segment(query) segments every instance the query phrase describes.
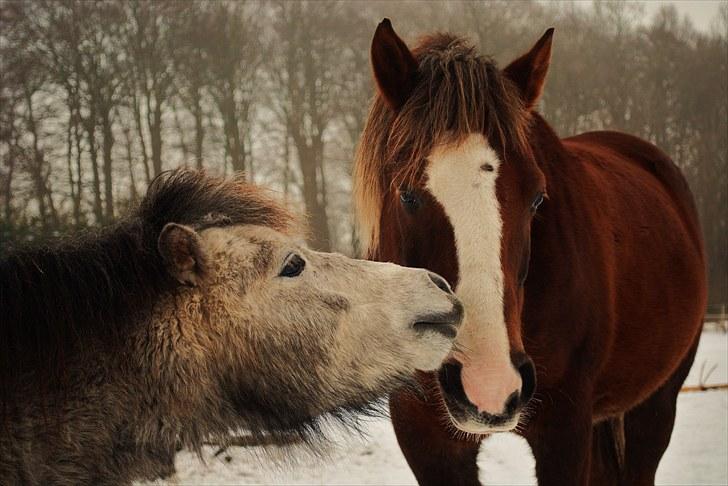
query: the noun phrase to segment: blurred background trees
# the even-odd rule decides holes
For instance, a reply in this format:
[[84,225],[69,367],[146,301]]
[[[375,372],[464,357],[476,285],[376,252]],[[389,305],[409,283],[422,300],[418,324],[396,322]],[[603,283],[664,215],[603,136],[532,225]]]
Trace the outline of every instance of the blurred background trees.
[[670,154],[685,173],[696,196],[710,260],[710,302],[728,302],[728,4],[722,4],[711,31],[699,31],[668,5],[649,17],[637,3],[519,2],[308,2],[48,1],[0,3],[0,250],[15,242],[49,237],[74,229],[113,221],[141,196],[150,180],[161,171],[186,164],[221,173],[244,170],[251,181],[277,189],[290,204],[308,214],[313,246],[356,255],[359,246],[350,210],[351,160],[373,91],[368,60],[368,45],[377,22],[387,15],[410,44],[420,35],[437,29],[462,33],[503,65],[527,48],[550,26],[556,26],[553,59],[541,110],[562,137],[592,129],[619,129],[648,139]]

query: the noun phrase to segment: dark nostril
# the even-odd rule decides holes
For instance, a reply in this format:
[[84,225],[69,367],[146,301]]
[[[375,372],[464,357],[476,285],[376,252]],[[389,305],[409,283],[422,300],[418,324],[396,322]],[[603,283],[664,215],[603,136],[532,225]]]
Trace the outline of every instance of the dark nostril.
[[504,412],[505,416],[513,416],[516,412],[519,406],[521,405],[519,392],[513,392],[508,398],[505,405]]
[[521,395],[521,402],[523,406],[531,399],[534,393],[536,384],[535,368],[531,359],[526,357],[526,360],[517,368],[522,380]]
[[517,370],[521,378],[522,383],[520,393],[520,405],[524,405],[532,398],[535,391],[536,383],[536,377],[535,368],[533,362],[528,355],[521,351],[517,352],[511,352],[511,361],[513,365]]
[[455,400],[462,404],[470,404],[464,390],[461,374],[462,370],[462,364],[455,360],[449,360],[442,364],[438,373],[439,382],[445,396]]
[[450,287],[446,281],[440,276],[432,272],[428,272],[429,277],[432,282],[439,288],[445,292],[449,294],[453,293]]

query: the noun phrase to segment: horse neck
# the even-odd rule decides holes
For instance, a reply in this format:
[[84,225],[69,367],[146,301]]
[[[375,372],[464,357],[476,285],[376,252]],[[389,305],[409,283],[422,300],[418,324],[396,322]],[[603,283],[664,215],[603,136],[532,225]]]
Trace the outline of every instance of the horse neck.
[[[7,317],[0,329],[0,435],[9,428],[11,435],[52,444],[51,449],[35,448],[28,457],[29,463],[44,464],[54,456],[79,453],[78,444],[86,444],[80,452],[89,458],[94,470],[114,470],[111,464],[99,464],[113,456],[109,451],[121,444],[142,444],[146,446],[126,451],[130,477],[118,477],[112,482],[125,483],[136,477],[168,473],[178,439],[188,446],[200,447],[208,428],[220,436],[232,422],[232,416],[224,416],[212,424],[198,397],[177,393],[183,383],[174,376],[162,381],[150,374],[148,360],[161,354],[150,348],[145,324],[153,323],[158,305],[174,299],[176,285],[166,273],[156,254],[156,240],[138,224],[130,222],[80,244],[22,251],[0,261],[0,307]],[[86,427],[90,422],[101,431],[89,441]],[[7,445],[0,439],[0,457]]]
[[[7,457],[10,469],[22,469],[30,465],[44,472],[39,478],[52,483],[63,479],[65,475],[73,475],[79,483],[95,483],[101,476],[112,484],[131,484],[132,480],[160,475],[166,476],[174,472],[172,465],[177,444],[179,426],[171,420],[168,413],[151,415],[160,409],[150,407],[149,403],[157,403],[154,390],[140,388],[141,379],[133,388],[114,371],[101,379],[97,369],[94,377],[93,364],[87,364],[87,370],[77,370],[80,375],[87,375],[54,400],[35,394],[27,386],[28,394],[22,398],[22,404],[0,427],[0,436],[13,437],[14,442],[0,440],[0,457]],[[68,464],[64,473],[56,476],[57,457],[74,457],[78,459]],[[118,468],[118,460],[123,461],[125,468]]]
[[[531,136],[531,146],[536,162],[544,174],[546,181],[547,200],[540,209],[532,225],[531,240],[531,255],[529,274],[525,285],[526,295],[524,316],[535,314],[542,304],[553,299],[565,300],[572,296],[577,296],[583,289],[578,289],[578,274],[589,270],[580,263],[579,256],[587,244],[580,236],[585,229],[579,227],[581,219],[580,207],[584,202],[579,181],[583,181],[583,167],[574,159],[555,132],[539,114],[534,114]],[[539,315],[534,321],[544,318]]]
[[0,303],[5,323],[0,329],[4,358],[1,363],[5,377],[24,371],[30,371],[50,384],[63,372],[60,361],[68,359],[87,342],[108,342],[125,334],[138,315],[149,309],[158,295],[171,285],[151,243],[146,240],[141,223],[128,222],[95,237],[88,237],[79,243],[70,243],[14,253],[0,262]]
[[533,118],[531,132],[531,147],[538,165],[541,170],[545,175],[547,183],[547,191],[550,199],[556,197],[569,189],[569,186],[561,183],[564,178],[571,168],[568,160],[568,154],[561,140],[549,124],[545,121],[541,115],[537,113],[533,113]]

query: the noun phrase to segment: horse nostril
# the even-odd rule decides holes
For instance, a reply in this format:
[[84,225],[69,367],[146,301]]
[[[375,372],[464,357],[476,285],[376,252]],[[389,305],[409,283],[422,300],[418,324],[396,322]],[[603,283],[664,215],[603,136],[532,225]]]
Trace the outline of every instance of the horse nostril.
[[445,292],[449,294],[453,294],[452,290],[446,281],[440,276],[432,272],[428,272],[429,277],[432,282],[439,288]]
[[445,396],[456,400],[462,404],[471,404],[465,393],[462,381],[462,364],[455,360],[450,359],[441,365],[438,374],[438,379],[443,392]]
[[531,359],[527,357],[518,368],[517,368],[522,380],[522,384],[520,396],[522,405],[525,405],[532,397],[534,393],[536,385],[535,368]]
[[515,391],[508,398],[505,405],[504,410],[504,414],[507,416],[513,416],[516,412],[519,407],[526,402],[521,402],[519,392]]

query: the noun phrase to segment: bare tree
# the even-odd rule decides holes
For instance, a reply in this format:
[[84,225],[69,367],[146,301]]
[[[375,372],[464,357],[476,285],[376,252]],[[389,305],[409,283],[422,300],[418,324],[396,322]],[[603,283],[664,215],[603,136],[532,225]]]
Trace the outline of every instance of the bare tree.
[[68,180],[73,206],[73,218],[76,226],[81,226],[83,222],[81,207],[83,196],[82,171],[82,151],[83,133],[81,125],[82,119],[82,98],[81,45],[81,17],[77,12],[77,4],[67,2],[54,9],[47,9],[47,18],[43,20],[41,15],[37,15],[33,33],[37,43],[37,47],[42,53],[45,68],[55,84],[61,87],[65,93],[66,108],[68,113],[67,122],[67,166]]
[[143,144],[144,136],[141,126],[145,125],[149,135],[153,175],[158,175],[162,170],[162,136],[163,114],[173,92],[173,61],[169,51],[172,38],[170,31],[170,21],[180,7],[176,2],[163,1],[151,2],[138,0],[127,2],[126,48],[130,62],[130,71],[133,78],[135,93],[140,93],[139,98],[134,100],[133,104],[139,127],[140,138]]
[[348,66],[341,63],[342,36],[349,24],[342,21],[346,18],[341,14],[343,6],[335,2],[297,2],[277,4],[273,21],[274,47],[279,53],[269,66],[275,97],[275,112],[286,129],[295,147],[302,179],[303,198],[313,231],[310,243],[316,248],[327,250],[331,248],[330,233],[327,211],[326,177],[324,161],[325,134],[336,116],[338,90],[334,81]]
[[222,118],[226,151],[230,158],[234,171],[244,171],[249,168],[246,164],[245,132],[250,131],[249,127],[259,65],[262,59],[262,50],[259,39],[261,35],[259,23],[252,18],[251,5],[237,3],[230,5],[220,3],[212,6],[207,18],[209,23],[206,31],[205,54],[208,60],[207,66],[210,74],[209,90]]
[[[81,141],[79,124],[83,126],[86,133],[93,174],[93,211],[97,222],[110,221],[114,218],[112,151],[114,142],[113,127],[113,108],[119,103],[124,71],[122,64],[123,53],[119,28],[123,21],[123,12],[116,3],[108,2],[92,4],[75,1],[67,1],[57,5],[48,2],[34,17],[33,31],[36,35],[37,45],[42,50],[44,64],[53,81],[65,91],[68,114],[67,143],[69,182],[72,188],[72,197],[78,200],[74,203],[76,223],[80,224],[80,198],[82,193],[81,174]],[[98,163],[98,135],[100,129],[103,166],[103,205],[102,202],[101,175]],[[75,137],[76,160],[76,179],[74,182],[71,164],[72,142],[71,134]]]
[[572,2],[364,2],[221,2],[40,0],[0,3],[0,227],[4,240],[53,233],[70,222],[82,227],[88,219],[108,223],[157,173],[179,161],[246,171],[251,179],[281,188],[291,204],[302,204],[310,216],[312,245],[322,249],[356,247],[357,240],[349,214],[350,162],[373,91],[368,56],[371,33],[381,17],[392,17],[409,42],[424,32],[448,30],[469,35],[480,50],[506,63],[520,53],[549,26],[557,26],[552,65],[540,111],[563,137],[595,128],[627,131],[656,143],[678,163],[695,193],[709,257],[711,302],[727,301],[728,228],[728,87],[725,81],[728,61],[728,6],[721,5],[713,32],[699,32],[672,8],[664,8],[649,20],[635,3],[599,3],[585,7]]
[[[47,234],[59,226],[58,215],[52,195],[50,181],[51,171],[41,141],[44,120],[50,116],[47,107],[41,105],[38,99],[47,85],[48,75],[43,68],[39,51],[35,45],[24,6],[19,5],[11,10],[3,10],[3,24],[8,30],[4,34],[7,40],[18,49],[8,49],[3,52],[5,61],[4,66],[7,70],[5,81],[9,82],[16,94],[17,107],[21,109],[21,122],[30,141],[30,147],[23,148],[19,139],[14,132],[17,128],[11,125],[8,136],[14,156],[20,160],[31,181],[33,194],[37,207],[42,233]],[[11,113],[11,124],[16,116]],[[15,160],[9,166],[14,169]]]
[[204,162],[203,150],[205,134],[205,127],[204,123],[205,113],[204,101],[205,90],[210,78],[209,56],[205,47],[208,41],[208,37],[215,27],[212,21],[209,9],[205,8],[205,4],[195,3],[189,3],[178,17],[179,22],[173,33],[175,48],[173,54],[177,92],[185,108],[191,115],[194,121],[194,155],[196,167],[202,169]]

